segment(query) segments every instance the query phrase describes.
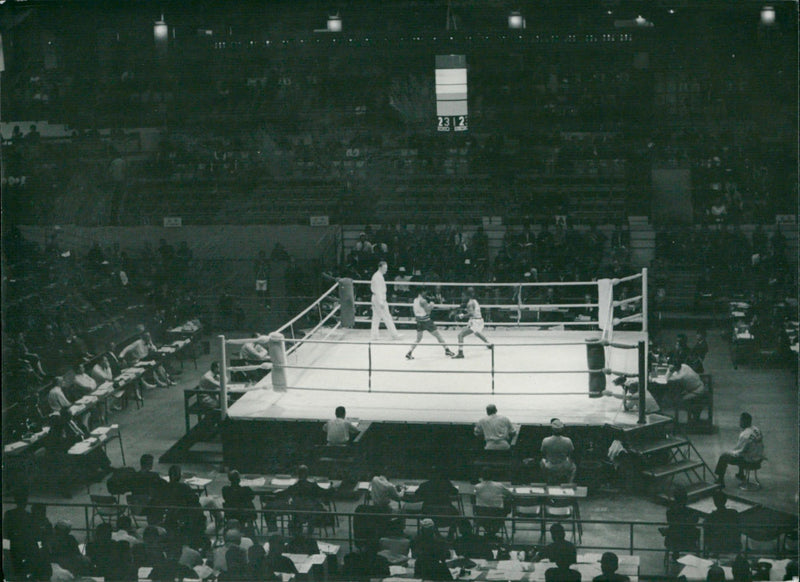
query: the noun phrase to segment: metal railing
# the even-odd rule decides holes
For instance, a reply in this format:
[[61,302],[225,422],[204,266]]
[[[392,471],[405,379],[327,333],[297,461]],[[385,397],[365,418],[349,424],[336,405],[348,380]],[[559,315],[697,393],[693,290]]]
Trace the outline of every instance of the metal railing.
[[[356,519],[373,518],[387,520],[400,518],[409,521],[418,529],[423,518],[430,518],[437,522],[457,525],[459,521],[468,520],[476,526],[500,520],[507,532],[514,532],[496,543],[511,549],[526,549],[543,544],[546,540],[545,524],[555,521],[574,526],[573,538],[580,550],[625,552],[631,555],[649,552],[663,553],[667,551],[663,545],[654,546],[652,541],[663,539],[663,529],[669,525],[663,521],[644,521],[576,518],[572,520],[508,516],[504,518],[468,515],[393,512],[360,513],[331,510],[325,511],[295,510],[279,500],[274,506],[260,509],[231,510],[238,514],[245,513],[252,517],[243,524],[246,531],[252,526],[261,537],[267,537],[266,524],[272,524],[284,533],[291,533],[294,520],[303,524],[323,519],[327,525],[315,525],[324,534],[318,538],[330,542],[348,543],[351,548],[357,541],[354,523]],[[222,508],[219,502],[192,508],[160,505],[146,506],[131,506],[123,503],[103,505],[88,503],[45,503],[49,519],[53,521],[83,513],[83,527],[73,526],[73,532],[83,532],[88,542],[95,525],[104,519],[108,523],[110,514],[132,516],[135,524],[147,522],[144,516],[147,510],[176,511],[185,517],[195,513],[202,513],[206,526],[206,535],[218,541],[223,534],[226,510]],[[797,547],[787,553],[785,547],[788,534],[798,531],[796,524],[779,526],[771,523],[745,525],[743,532],[747,537],[740,550],[748,557],[769,558],[796,557]],[[747,548],[750,535],[757,540],[775,540],[775,551],[755,551]],[[259,493],[263,503],[275,502],[275,493]],[[603,543],[593,542],[592,527],[603,528],[596,537]],[[535,534],[532,540],[529,534],[517,540],[518,531]],[[94,512],[98,507],[104,509],[104,515],[95,521],[100,516]],[[698,544],[697,553],[707,555]],[[703,530],[703,525],[697,525],[698,533]],[[660,575],[660,571],[642,574]],[[336,508],[329,500],[329,507]],[[204,497],[211,501],[215,497]]]

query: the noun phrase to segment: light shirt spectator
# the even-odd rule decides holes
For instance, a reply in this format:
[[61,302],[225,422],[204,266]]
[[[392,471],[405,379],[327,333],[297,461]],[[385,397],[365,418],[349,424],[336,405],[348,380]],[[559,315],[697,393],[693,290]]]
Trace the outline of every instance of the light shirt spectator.
[[370,483],[370,497],[374,505],[379,506],[389,506],[391,501],[400,501],[400,494],[396,486],[389,481],[384,475],[375,475]]
[[330,445],[343,445],[348,443],[351,435],[356,436],[359,432],[358,428],[351,422],[342,418],[335,418],[327,421],[323,427],[327,435],[327,443]]
[[91,375],[98,385],[113,380],[113,374],[109,364],[108,364],[107,360],[96,363],[91,371]]
[[474,429],[475,436],[483,436],[486,442],[485,449],[490,450],[508,450],[510,447],[509,440],[514,436],[515,431],[508,417],[495,413],[486,416],[477,423]]
[[89,393],[93,391],[97,388],[97,382],[89,375],[84,372],[75,375],[74,380],[74,384],[78,387],[81,392],[85,393]]
[[240,350],[240,358],[249,361],[270,361],[269,351],[257,342],[252,341],[244,344]]
[[571,455],[574,451],[574,446],[570,438],[559,435],[553,435],[546,438],[542,441],[541,450],[544,460],[551,466],[559,466],[570,462]]
[[512,492],[502,484],[491,480],[482,481],[475,485],[476,505],[482,507],[503,508],[505,499],[512,497]]
[[72,404],[66,397],[60,385],[57,385],[52,388],[48,394],[48,403],[53,413],[59,413],[62,409],[69,408]]

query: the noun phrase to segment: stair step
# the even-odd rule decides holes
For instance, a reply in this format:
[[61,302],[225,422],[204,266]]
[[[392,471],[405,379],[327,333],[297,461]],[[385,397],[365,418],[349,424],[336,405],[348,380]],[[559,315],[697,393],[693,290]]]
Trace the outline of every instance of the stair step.
[[645,455],[674,448],[680,446],[687,444],[689,442],[687,438],[676,436],[670,436],[670,437],[638,444],[632,444],[629,448],[634,454]]
[[686,460],[654,467],[650,469],[642,471],[642,474],[652,478],[662,478],[668,476],[677,474],[701,467],[703,466],[703,462],[699,460]]
[[[697,482],[699,483],[693,483],[686,487],[687,495],[690,502],[709,496],[721,486],[715,483]],[[663,493],[658,495],[659,500],[667,504],[671,503],[672,499],[669,493]]]

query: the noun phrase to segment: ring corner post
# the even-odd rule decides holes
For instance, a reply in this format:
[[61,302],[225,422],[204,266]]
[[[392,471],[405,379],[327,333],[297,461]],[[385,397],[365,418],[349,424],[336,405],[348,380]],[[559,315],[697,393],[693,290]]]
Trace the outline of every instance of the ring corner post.
[[644,267],[642,270],[642,331],[648,334],[648,268]]
[[286,365],[287,361],[285,345],[285,336],[279,332],[273,332],[269,334],[268,345],[268,349],[272,363],[271,379],[273,389],[280,390],[286,390],[287,386]]
[[343,328],[353,328],[355,321],[355,303],[353,278],[340,278],[338,282],[341,322]]
[[646,424],[646,394],[648,386],[647,385],[647,362],[646,343],[643,339],[638,342],[639,368],[639,398],[638,407],[639,411],[637,424]]
[[226,340],[224,335],[219,335],[218,337],[220,341],[220,421],[223,422],[227,416],[228,390],[227,374],[228,370],[226,350]]

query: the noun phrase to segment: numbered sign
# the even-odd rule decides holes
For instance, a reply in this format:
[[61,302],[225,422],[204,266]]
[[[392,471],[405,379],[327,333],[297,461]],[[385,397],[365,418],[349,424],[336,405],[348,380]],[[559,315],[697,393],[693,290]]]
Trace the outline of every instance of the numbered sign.
[[465,55],[437,55],[435,75],[436,83],[437,113],[437,130],[441,132],[464,131],[468,130],[467,74],[466,61]]

